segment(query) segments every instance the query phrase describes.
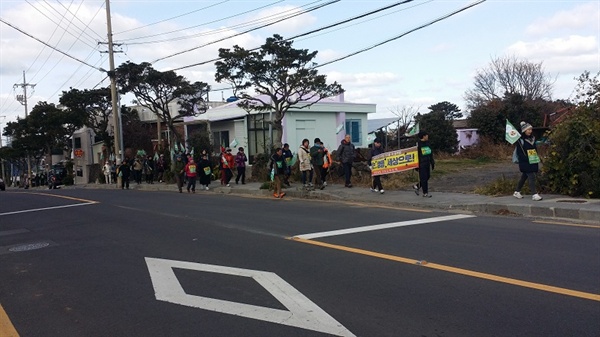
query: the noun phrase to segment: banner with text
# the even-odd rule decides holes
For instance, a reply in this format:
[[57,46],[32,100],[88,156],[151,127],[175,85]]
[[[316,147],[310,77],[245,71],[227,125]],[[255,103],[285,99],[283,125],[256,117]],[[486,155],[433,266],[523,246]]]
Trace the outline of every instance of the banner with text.
[[418,150],[417,145],[413,147],[384,153],[376,156],[371,159],[372,169],[372,176],[376,176],[390,174],[418,168]]

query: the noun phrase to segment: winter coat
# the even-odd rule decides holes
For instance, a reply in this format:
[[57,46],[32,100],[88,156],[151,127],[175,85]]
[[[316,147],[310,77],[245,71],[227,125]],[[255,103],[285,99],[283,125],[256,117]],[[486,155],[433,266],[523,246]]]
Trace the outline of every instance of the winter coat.
[[370,156],[368,160],[368,166],[372,166],[372,158],[380,154],[384,153],[383,148],[384,147],[375,147],[374,144],[370,152]]
[[316,166],[322,166],[324,163],[324,154],[323,147],[320,145],[314,145],[314,146],[310,148],[310,155],[312,159],[312,164]]
[[197,175],[197,170],[198,168],[196,164],[194,163],[187,163],[184,170],[185,172],[187,177],[191,178],[195,178]]
[[128,178],[130,175],[130,166],[125,162],[118,166],[117,170],[117,174],[121,174],[123,178]]
[[355,147],[352,143],[348,142],[348,143],[344,140],[343,139],[337,151],[337,159],[343,163],[352,163],[354,162],[355,154]]
[[245,162],[247,162],[247,158],[244,152],[238,152],[235,157],[235,165],[238,167],[246,167]]
[[233,155],[231,153],[227,152],[223,155],[224,162],[222,159],[222,164],[224,169],[233,169],[235,165],[235,159]]
[[[200,178],[200,182],[202,185],[206,185],[210,184],[212,174],[211,169],[211,162],[207,159],[201,159],[198,164],[198,174]],[[207,173],[206,169],[208,168],[208,170],[209,174],[205,174]]]
[[175,174],[180,175],[181,175],[185,168],[185,164],[182,159],[181,161],[177,160],[176,160],[175,164],[174,165],[174,170]]
[[539,168],[539,164],[534,161],[534,163],[530,163],[530,155],[532,160],[537,157],[539,159],[535,142],[535,137],[533,136],[527,137],[523,135],[521,139],[516,142],[516,151],[519,161],[519,166],[520,172],[525,173],[533,173],[538,172]]
[[301,146],[298,151],[298,160],[300,164],[300,171],[309,171],[313,169],[311,162],[310,151],[304,147],[302,146]]
[[419,168],[429,168],[430,165],[432,170],[435,166],[435,162],[433,157],[433,153],[430,147],[429,142],[430,141],[424,141],[424,142],[419,140],[418,143],[418,152],[419,164]]
[[276,153],[271,156],[271,157],[269,165],[269,168],[275,170],[275,175],[282,175],[285,173],[286,167],[286,161],[283,155],[281,156],[280,156]]

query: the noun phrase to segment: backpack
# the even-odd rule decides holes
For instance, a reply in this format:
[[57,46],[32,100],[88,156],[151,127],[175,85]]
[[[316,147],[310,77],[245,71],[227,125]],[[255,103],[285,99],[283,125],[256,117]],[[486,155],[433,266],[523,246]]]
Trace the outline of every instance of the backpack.
[[[515,164],[519,164],[519,158],[517,152],[517,148],[516,145],[512,155],[512,162]],[[521,146],[522,149],[523,141],[524,140],[520,139],[518,140],[520,146]]]

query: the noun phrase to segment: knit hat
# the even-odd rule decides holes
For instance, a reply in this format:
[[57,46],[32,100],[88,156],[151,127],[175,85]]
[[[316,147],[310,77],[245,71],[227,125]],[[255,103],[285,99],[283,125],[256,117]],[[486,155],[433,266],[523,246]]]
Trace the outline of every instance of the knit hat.
[[522,134],[524,132],[528,129],[532,129],[532,125],[523,121],[520,122],[521,130]]

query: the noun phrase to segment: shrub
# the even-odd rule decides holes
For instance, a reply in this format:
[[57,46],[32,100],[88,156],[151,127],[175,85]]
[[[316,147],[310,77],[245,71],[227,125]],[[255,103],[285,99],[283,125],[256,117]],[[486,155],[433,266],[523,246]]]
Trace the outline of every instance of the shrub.
[[570,117],[558,125],[547,134],[550,145],[543,163],[543,183],[547,189],[555,193],[594,198],[600,198],[600,110],[579,106]]

